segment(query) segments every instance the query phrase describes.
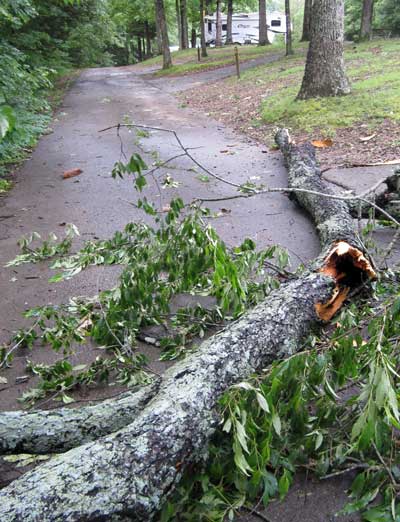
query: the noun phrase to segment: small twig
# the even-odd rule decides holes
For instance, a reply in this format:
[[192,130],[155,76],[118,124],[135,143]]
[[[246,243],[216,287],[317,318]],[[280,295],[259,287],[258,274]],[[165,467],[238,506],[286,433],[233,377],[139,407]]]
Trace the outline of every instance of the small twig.
[[374,470],[381,469],[381,467],[379,466],[371,466],[365,463],[358,463],[360,464],[355,464],[348,467],[344,469],[333,472],[320,478],[320,480],[325,480],[333,478],[359,469],[363,469]]
[[384,467],[389,476],[393,486],[397,489],[399,486],[399,485],[394,478],[394,477],[390,469],[387,464],[383,458],[376,445],[373,441],[372,444],[376,453],[378,457],[378,458]]
[[262,520],[263,520],[266,522],[271,522],[271,519],[256,509],[254,508],[252,509],[245,506],[242,506],[242,509],[246,511],[251,515],[255,515]]
[[381,269],[384,265],[384,264],[388,258],[391,254],[397,242],[400,238],[400,228],[398,228],[395,233],[392,240],[384,252],[382,256],[381,263],[380,261]]

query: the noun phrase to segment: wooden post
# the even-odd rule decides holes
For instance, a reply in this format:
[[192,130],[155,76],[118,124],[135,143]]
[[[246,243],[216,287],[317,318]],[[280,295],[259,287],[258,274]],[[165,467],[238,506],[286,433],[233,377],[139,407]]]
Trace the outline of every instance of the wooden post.
[[235,56],[236,70],[237,76],[239,80],[240,78],[240,70],[239,55],[238,48],[239,47],[235,46],[234,51]]
[[201,55],[200,48],[201,47],[197,46],[197,52],[198,62],[202,61],[201,60]]

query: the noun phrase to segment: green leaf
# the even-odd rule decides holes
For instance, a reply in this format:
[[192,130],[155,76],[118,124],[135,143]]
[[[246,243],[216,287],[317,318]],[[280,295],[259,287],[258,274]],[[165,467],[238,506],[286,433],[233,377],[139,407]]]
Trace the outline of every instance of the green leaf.
[[285,469],[282,475],[279,480],[278,487],[280,497],[281,501],[287,494],[292,480],[292,476],[290,472],[289,471]]
[[281,420],[278,414],[275,412],[272,417],[272,423],[276,433],[279,437],[281,434]]

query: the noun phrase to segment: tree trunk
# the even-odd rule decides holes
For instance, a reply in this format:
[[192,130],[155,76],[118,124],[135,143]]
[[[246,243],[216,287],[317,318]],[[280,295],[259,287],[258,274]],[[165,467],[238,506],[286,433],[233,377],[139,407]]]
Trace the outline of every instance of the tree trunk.
[[267,0],[259,0],[259,45],[262,46],[269,44],[268,35],[267,24],[266,1]]
[[156,20],[157,27],[160,34],[161,44],[161,48],[163,56],[163,69],[166,69],[172,66],[171,53],[170,53],[168,32],[165,13],[164,4],[164,0],[155,0]]
[[361,17],[360,40],[370,40],[372,37],[372,25],[374,9],[374,0],[363,0],[362,14]]
[[206,43],[205,32],[204,14],[205,10],[204,0],[200,0],[200,29],[201,33],[200,37],[201,41],[201,55],[202,57],[206,57],[208,56]]
[[285,0],[285,5],[286,27],[286,56],[293,55],[292,40],[291,17],[290,4],[290,0]]
[[180,4],[180,0],[175,0],[175,5],[177,21],[178,37],[179,45],[179,49],[182,50],[183,49],[182,42],[182,32],[181,15]]
[[186,49],[189,47],[188,30],[187,8],[187,4],[186,0],[180,0],[180,17],[181,23],[182,45],[182,49]]
[[303,27],[301,41],[308,41],[310,40],[311,22],[311,18],[312,6],[313,0],[305,0],[304,7]]
[[151,42],[151,38],[150,29],[148,21],[145,21],[145,28],[146,48],[146,58],[150,58],[152,55]]
[[221,47],[222,45],[222,21],[221,4],[221,0],[217,0],[216,7],[216,39],[215,43],[216,47]]
[[298,99],[344,95],[350,93],[350,85],[345,73],[343,50],[344,32],[344,0],[321,0],[313,2],[311,18],[311,37],[303,80]]
[[139,62],[143,61],[143,56],[142,41],[141,37],[137,37],[138,55],[138,60]]
[[[217,410],[219,397],[227,388],[269,365],[274,360],[286,358],[300,349],[302,340],[312,327],[335,311],[333,295],[339,292],[338,284],[357,285],[364,274],[374,275],[363,253],[347,207],[343,201],[323,198],[307,193],[298,193],[297,199],[313,217],[320,235],[323,252],[313,264],[311,271],[305,271],[298,279],[290,281],[271,293],[266,300],[215,336],[210,338],[184,360],[177,363],[165,373],[159,391],[132,423],[112,434],[74,449],[49,461],[19,478],[0,492],[0,521],[5,522],[75,522],[100,520],[115,521],[119,520],[144,521],[153,520],[189,465],[205,461],[208,441],[221,422]],[[287,131],[280,131],[276,137],[289,170],[289,187],[330,192],[318,170],[314,148],[310,146],[297,147],[291,144]]]
[[197,38],[197,33],[195,28],[193,27],[192,26],[191,33],[191,46],[192,48],[196,48]]
[[227,29],[226,44],[228,45],[233,43],[232,27],[233,11],[233,0],[228,0],[227,5]]

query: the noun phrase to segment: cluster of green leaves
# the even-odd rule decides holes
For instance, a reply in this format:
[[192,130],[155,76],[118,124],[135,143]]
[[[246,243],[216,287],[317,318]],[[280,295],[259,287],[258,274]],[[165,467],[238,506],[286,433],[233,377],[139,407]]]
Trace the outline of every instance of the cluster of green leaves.
[[[171,201],[167,212],[159,213],[142,193],[137,204],[154,222],[153,226],[143,222],[129,223],[122,232],[117,232],[110,240],[88,241],[76,254],[67,255],[77,231],[71,224],[67,229],[66,236],[61,242],[54,235],[34,248],[33,241],[41,238],[35,233],[20,241],[21,253],[7,265],[13,266],[28,262],[36,262],[56,257],[51,267],[60,271],[50,281],[55,282],[72,277],[88,267],[95,265],[124,265],[118,285],[113,289],[102,292],[92,300],[79,303],[75,301],[64,307],[45,306],[27,312],[26,317],[34,319],[33,326],[17,334],[13,342],[32,349],[36,342],[49,345],[56,351],[63,350],[63,361],[52,365],[29,368],[42,378],[39,385],[34,391],[26,393],[23,399],[32,402],[50,391],[65,396],[65,390],[87,382],[86,371],[77,372],[67,360],[72,353],[74,343],[83,344],[89,337],[107,350],[109,360],[102,363],[111,366],[115,363],[119,381],[133,383],[138,379],[132,376],[139,371],[138,360],[144,365],[145,361],[134,352],[137,339],[145,327],[159,326],[166,332],[159,340],[161,359],[174,359],[184,354],[195,337],[202,338],[208,328],[238,317],[248,308],[254,305],[279,285],[279,279],[267,271],[265,264],[275,260],[282,272],[289,262],[287,252],[275,246],[258,251],[254,242],[247,238],[240,246],[229,249],[206,219],[210,217],[209,210],[193,206],[186,207],[180,197]],[[147,167],[139,155],[133,154],[128,162],[117,162],[112,172],[113,177],[133,176],[135,189],[141,194],[148,183],[144,171]],[[173,307],[174,299],[181,295],[191,295],[193,304],[178,308]],[[13,352],[4,348],[0,354],[0,364],[11,362]],[[196,296],[210,296],[212,303],[206,308]],[[124,366],[127,372],[126,377],[120,378]]]
[[297,468],[307,468],[320,476],[358,470],[349,492],[351,500],[343,510],[344,515],[362,510],[364,520],[371,522],[399,521],[400,507],[397,499],[400,486],[400,461],[397,449],[400,424],[398,405],[399,384],[400,300],[398,293],[399,274],[389,273],[376,289],[377,306],[373,307],[367,302],[361,307],[355,304],[340,313],[333,334],[325,338],[310,337],[305,345],[306,350],[274,365],[262,375],[232,387],[221,401],[221,426],[210,448],[210,458],[206,468],[186,475],[176,497],[164,509],[163,520],[194,520],[221,521],[233,518],[242,505],[260,500],[267,506],[271,498],[278,495],[282,498],[287,494]]

